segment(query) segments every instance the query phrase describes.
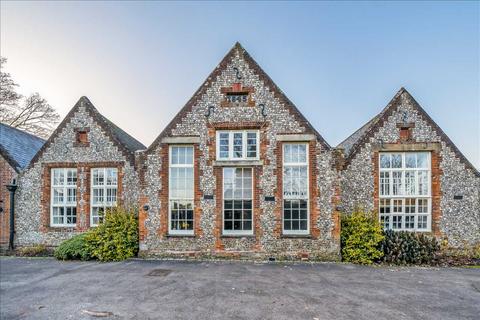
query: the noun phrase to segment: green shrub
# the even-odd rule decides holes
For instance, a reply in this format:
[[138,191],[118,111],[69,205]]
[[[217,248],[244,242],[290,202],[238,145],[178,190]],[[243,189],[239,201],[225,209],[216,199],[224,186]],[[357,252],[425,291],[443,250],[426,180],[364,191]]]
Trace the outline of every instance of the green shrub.
[[476,259],[480,259],[480,244],[478,244],[474,247],[473,251],[474,249],[473,258]]
[[120,207],[116,207],[106,211],[103,222],[97,227],[88,232],[85,239],[87,248],[93,257],[101,261],[117,261],[126,259],[135,256],[138,251],[138,222],[135,214]]
[[23,247],[19,249],[17,251],[20,256],[30,257],[45,256],[49,255],[49,251],[48,250],[44,244],[38,244],[38,245]]
[[432,264],[435,260],[440,247],[435,238],[424,234],[405,231],[396,232],[391,230],[387,230],[381,246],[383,253],[382,261],[389,263],[404,265],[407,264]]
[[63,242],[58,246],[54,252],[55,257],[60,260],[88,260],[92,258],[91,253],[87,247],[85,239],[87,234],[83,233],[75,236]]
[[350,215],[343,215],[341,222],[341,246],[342,260],[344,261],[362,264],[369,264],[382,257],[382,251],[378,248],[383,239],[382,229],[377,219],[374,214],[364,212],[360,210],[357,210]]

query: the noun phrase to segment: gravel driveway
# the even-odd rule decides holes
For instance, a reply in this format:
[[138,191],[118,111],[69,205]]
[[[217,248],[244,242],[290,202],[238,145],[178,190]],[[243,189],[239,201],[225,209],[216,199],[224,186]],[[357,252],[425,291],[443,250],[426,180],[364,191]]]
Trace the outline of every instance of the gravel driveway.
[[94,319],[98,316],[107,316],[102,319],[378,319],[479,319],[480,309],[480,269],[444,268],[408,268],[366,267],[334,263],[316,264],[301,263],[293,264],[267,263],[154,261],[134,260],[117,263],[73,262],[61,262],[48,258],[29,259],[2,257],[0,261],[0,314],[2,319]]

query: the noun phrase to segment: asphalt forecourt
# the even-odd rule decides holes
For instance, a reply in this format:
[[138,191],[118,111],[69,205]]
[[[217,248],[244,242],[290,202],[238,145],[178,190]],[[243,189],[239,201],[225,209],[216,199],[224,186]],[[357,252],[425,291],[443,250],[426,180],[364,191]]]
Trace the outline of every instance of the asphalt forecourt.
[[97,318],[114,319],[477,319],[480,312],[480,268],[369,267],[347,264],[325,263],[283,263],[215,262],[211,261],[195,262],[148,260],[131,260],[115,263],[81,262],[63,262],[50,258],[29,258],[1,257],[0,262],[0,319],[93,319]]

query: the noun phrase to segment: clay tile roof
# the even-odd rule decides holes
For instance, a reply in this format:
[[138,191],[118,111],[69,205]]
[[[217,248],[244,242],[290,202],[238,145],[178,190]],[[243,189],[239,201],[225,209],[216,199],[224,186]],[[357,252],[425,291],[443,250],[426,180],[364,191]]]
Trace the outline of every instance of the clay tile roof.
[[2,123],[0,123],[0,153],[11,166],[18,172],[19,172],[26,167],[34,156],[46,141],[31,134]]

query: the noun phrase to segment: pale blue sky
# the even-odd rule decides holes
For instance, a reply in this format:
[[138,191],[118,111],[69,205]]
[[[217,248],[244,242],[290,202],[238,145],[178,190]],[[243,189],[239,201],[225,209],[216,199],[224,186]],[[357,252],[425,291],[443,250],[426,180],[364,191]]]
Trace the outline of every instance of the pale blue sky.
[[181,108],[237,40],[242,44],[331,145],[336,145],[380,111],[389,101],[401,86],[405,86],[476,167],[480,168],[480,7],[479,2],[391,2],[387,3],[373,2],[288,2],[234,3],[101,2],[39,3],[1,1],[1,55],[9,59],[7,69],[21,86],[23,92],[39,91],[64,116],[81,95],[87,95],[102,113],[148,146],[176,113]]

